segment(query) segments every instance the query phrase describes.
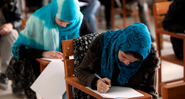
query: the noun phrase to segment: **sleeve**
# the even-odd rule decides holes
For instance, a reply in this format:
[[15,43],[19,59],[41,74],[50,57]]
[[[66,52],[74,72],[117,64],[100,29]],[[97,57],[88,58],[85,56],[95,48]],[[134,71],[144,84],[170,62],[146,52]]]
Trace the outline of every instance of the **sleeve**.
[[42,54],[44,51],[45,50],[32,49],[33,48],[26,49],[25,46],[21,46],[20,48],[19,46],[19,54],[20,58],[33,59],[38,58],[42,58]]
[[178,33],[184,33],[185,28],[185,24],[184,21],[181,20],[185,20],[183,18],[183,13],[181,11],[184,9],[180,9],[177,4],[172,3],[170,6],[168,11],[167,14],[166,14],[164,19],[162,23],[163,28],[168,31]]
[[10,23],[12,23],[14,29],[19,29],[21,27],[22,23],[21,21],[22,17],[21,12],[18,5],[17,0],[14,0],[14,5],[12,9],[13,11],[8,12],[11,14],[9,15],[11,18]]
[[93,33],[92,29],[90,28],[89,24],[84,17],[82,23],[80,30],[80,36],[82,36],[88,34]]
[[144,72],[144,78],[143,78],[144,80],[143,84],[140,84],[140,90],[141,90],[150,94],[153,96],[153,99],[158,99],[157,86],[157,72],[159,65],[159,58],[157,54],[157,50],[156,52],[155,48],[153,44],[151,48],[151,52],[148,56],[143,62],[143,64],[144,68],[140,71],[143,72]]
[[145,89],[143,89],[143,90],[152,95],[153,99],[158,99],[158,94],[156,90],[157,90],[157,69],[153,71],[148,75],[149,80],[148,78],[147,82],[147,86],[146,84]]
[[83,59],[83,60],[78,68],[77,73],[76,75],[80,82],[85,85],[93,89],[96,89],[96,86],[95,85],[98,79],[98,78],[94,76],[94,73],[97,73],[98,75],[100,74],[101,64],[101,53],[102,53],[101,49],[101,45],[99,39],[100,35],[96,37],[91,44],[88,51],[86,55]]

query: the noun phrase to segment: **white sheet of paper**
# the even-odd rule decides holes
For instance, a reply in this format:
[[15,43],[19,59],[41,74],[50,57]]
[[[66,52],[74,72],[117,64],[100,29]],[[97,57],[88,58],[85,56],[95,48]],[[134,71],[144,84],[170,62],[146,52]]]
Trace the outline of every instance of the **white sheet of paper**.
[[33,90],[43,98],[46,99],[60,99],[63,94],[66,90],[66,86],[64,78],[65,75],[64,70],[64,64],[61,60],[51,61],[41,74],[39,76],[36,80],[32,85],[31,88]]
[[62,61],[64,59],[56,59],[46,58],[42,58],[40,59],[51,61],[60,61],[58,60]]
[[102,97],[109,98],[117,98],[115,99],[123,98],[121,99],[125,98],[129,98],[136,97],[144,96],[144,95],[129,87],[114,86],[112,86],[107,93],[100,93],[96,91],[98,90],[92,90],[91,88],[87,87],[89,89],[102,96]]

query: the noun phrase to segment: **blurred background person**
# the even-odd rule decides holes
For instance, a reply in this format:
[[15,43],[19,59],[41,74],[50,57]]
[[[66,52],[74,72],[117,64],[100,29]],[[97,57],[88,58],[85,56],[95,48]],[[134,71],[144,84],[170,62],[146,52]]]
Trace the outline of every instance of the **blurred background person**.
[[100,6],[100,4],[99,0],[79,0],[79,2],[84,2],[88,4],[86,5],[81,7],[81,11],[85,18],[88,22],[90,26],[93,31],[93,32],[97,32],[97,28],[96,17],[95,15]]
[[[125,8],[132,8],[134,7],[133,6],[137,6],[138,7],[139,15],[140,22],[145,24],[149,29],[150,30],[149,24],[148,11],[149,4],[151,9],[152,8],[151,6],[153,2],[152,0],[126,0],[126,5],[129,5]],[[108,30],[112,28],[111,23],[111,0],[100,0],[101,4],[103,4],[105,8],[104,12],[105,14],[106,23],[106,27]],[[122,0],[119,1],[121,4],[116,4],[118,3],[117,2],[113,3],[115,4],[115,7],[123,7],[122,6]],[[155,38],[151,35],[152,42],[156,41],[155,40]],[[133,7],[129,7],[130,6],[132,6]],[[121,6],[118,6],[120,5],[121,5]],[[126,9],[128,10],[130,9]]]
[[[169,9],[162,23],[163,28],[168,31],[171,32],[179,33],[184,34],[185,34],[185,12],[184,14],[185,6],[185,0],[173,0],[172,4],[169,7]],[[179,59],[183,59],[183,41],[184,40],[180,39],[174,37],[170,37],[171,42],[172,44],[173,50],[175,54]]]
[[[0,55],[1,59],[0,78],[0,85],[1,89],[2,89],[6,90],[8,86],[8,79],[6,75],[5,76],[5,72],[8,66],[12,56],[11,49],[11,48],[18,37],[18,32],[21,28],[21,20],[22,18],[20,10],[18,6],[17,0],[0,0]],[[18,97],[24,97],[24,93],[21,87],[17,85],[16,86],[13,80],[12,83],[12,92]]]

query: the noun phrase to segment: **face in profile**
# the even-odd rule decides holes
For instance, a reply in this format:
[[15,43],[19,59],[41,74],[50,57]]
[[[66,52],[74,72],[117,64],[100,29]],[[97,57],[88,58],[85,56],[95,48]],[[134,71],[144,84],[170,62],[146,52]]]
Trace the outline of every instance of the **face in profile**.
[[140,60],[134,57],[134,56],[129,54],[125,54],[124,52],[119,50],[118,55],[119,60],[126,65],[130,65],[128,64],[135,62]]
[[61,20],[57,17],[55,17],[55,20],[58,26],[61,27],[66,27],[69,23],[70,25],[70,22]]

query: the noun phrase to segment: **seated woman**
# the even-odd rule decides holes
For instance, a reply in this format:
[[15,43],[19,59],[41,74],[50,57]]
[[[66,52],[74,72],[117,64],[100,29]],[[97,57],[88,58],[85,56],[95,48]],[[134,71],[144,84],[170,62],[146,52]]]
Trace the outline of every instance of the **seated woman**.
[[[162,23],[163,28],[168,31],[171,32],[179,33],[184,34],[185,32],[185,18],[184,20],[185,14],[181,12],[184,12],[185,8],[185,0],[173,0],[173,1],[169,7],[169,8]],[[178,38],[172,37],[170,37],[171,43],[172,43],[172,47],[174,52],[177,57],[177,58],[182,59],[183,59],[183,50],[184,52],[183,45],[183,40]]]
[[30,88],[30,87],[40,73],[40,69],[39,64],[35,59],[36,58],[47,58],[62,59],[63,55],[61,51],[61,41],[76,38],[80,36],[92,33],[92,31],[89,27],[88,24],[83,17],[82,13],[80,11],[80,7],[77,0],[52,0],[52,2],[46,6],[43,7],[38,10],[32,15],[29,18],[26,24],[26,25],[25,29],[20,32],[20,35],[16,41],[13,45],[12,49],[14,56],[12,57],[15,57],[17,61],[13,61],[9,67],[7,71],[8,77],[14,79],[16,83],[21,85],[23,87],[27,97],[27,99],[36,99],[36,95],[35,94]]
[[[109,87],[114,86],[126,86],[141,90],[152,95],[153,99],[157,99],[158,98],[158,94],[156,89],[157,81],[157,69],[159,63],[159,59],[157,55],[157,52],[154,47],[151,43],[151,39],[149,30],[148,30],[147,26],[141,23],[136,23],[134,24],[129,26],[124,29],[121,29],[117,31],[109,31],[99,35],[95,38],[90,46],[88,51],[86,55],[78,68],[77,73],[76,75],[80,82],[85,85],[91,88],[96,90],[101,93],[106,93],[109,89]],[[106,83],[99,79],[93,74],[95,73],[102,77],[103,79]]]

